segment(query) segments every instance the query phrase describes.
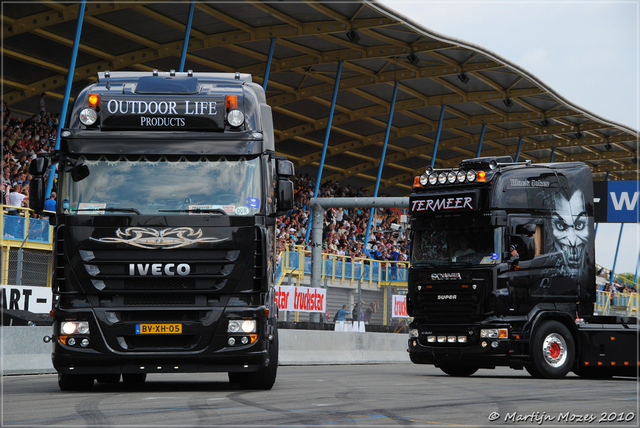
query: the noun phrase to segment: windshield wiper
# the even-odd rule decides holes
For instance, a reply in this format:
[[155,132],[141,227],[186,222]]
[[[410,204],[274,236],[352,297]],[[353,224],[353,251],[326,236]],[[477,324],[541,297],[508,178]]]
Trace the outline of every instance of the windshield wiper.
[[158,212],[173,212],[204,213],[217,213],[221,214],[228,215],[227,212],[220,208],[197,208],[193,209],[189,209],[167,210],[158,210]]
[[97,211],[118,212],[134,212],[139,215],[141,215],[141,214],[138,210],[134,208],[114,207],[106,207],[104,208],[88,208],[76,209],[76,211]]
[[414,266],[421,267],[434,268],[443,266],[443,263],[425,262],[415,262],[411,264]]
[[475,264],[471,262],[451,262],[450,265],[452,266],[469,267],[474,266]]

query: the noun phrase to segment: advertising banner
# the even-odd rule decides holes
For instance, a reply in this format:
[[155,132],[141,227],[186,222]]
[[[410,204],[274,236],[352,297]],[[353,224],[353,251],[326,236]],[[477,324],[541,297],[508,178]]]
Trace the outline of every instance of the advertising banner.
[[317,312],[324,313],[326,310],[326,289],[322,288],[287,286],[278,286],[276,290],[275,300],[278,305],[279,310],[306,312]]
[[409,318],[407,311],[406,302],[406,295],[392,295],[392,318]]
[[8,285],[1,285],[2,309],[17,310],[22,310],[29,311],[33,313],[39,313],[48,314],[52,308],[52,291],[50,287],[30,286]]
[[596,181],[593,183],[594,189],[594,216],[595,222],[602,223],[634,223],[638,222],[639,216],[639,193],[637,181]]

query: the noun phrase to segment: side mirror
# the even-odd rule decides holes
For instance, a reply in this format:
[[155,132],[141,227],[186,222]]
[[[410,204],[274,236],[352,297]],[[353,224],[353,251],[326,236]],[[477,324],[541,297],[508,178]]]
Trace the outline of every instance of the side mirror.
[[74,167],[71,173],[72,180],[75,182],[81,181],[90,175],[90,172],[88,166],[84,165],[79,165],[75,167]]
[[293,163],[290,161],[281,159],[277,159],[276,164],[276,171],[278,176],[281,177],[290,177],[294,175],[295,173]]
[[294,187],[293,182],[286,179],[279,179],[276,188],[276,195],[277,199],[276,210],[275,216],[280,216],[285,214],[293,208],[294,202]]
[[29,168],[29,172],[34,178],[30,181],[29,190],[29,207],[35,211],[40,212],[44,210],[44,203],[46,186],[44,180],[44,174],[49,166],[49,159],[44,157],[38,157],[31,161]]
[[49,165],[49,159],[44,157],[38,157],[32,161],[29,166],[29,174],[34,177],[38,177],[38,176],[42,177],[46,171]]
[[69,164],[65,168],[65,172],[71,172],[71,177],[74,182],[80,181],[84,179],[90,175],[90,172],[88,168],[84,163],[84,159],[79,159],[76,161],[68,160]]

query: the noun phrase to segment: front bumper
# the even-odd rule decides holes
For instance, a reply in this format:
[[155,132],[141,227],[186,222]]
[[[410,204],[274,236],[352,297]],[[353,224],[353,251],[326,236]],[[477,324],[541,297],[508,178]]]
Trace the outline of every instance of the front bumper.
[[[450,364],[470,366],[481,368],[493,368],[500,366],[522,367],[524,360],[516,351],[517,345],[509,338],[493,339],[480,337],[480,326],[430,326],[426,328],[422,326],[418,328],[419,337],[410,337],[408,341],[408,348],[411,361],[417,364],[450,365]],[[427,336],[463,336],[467,338],[467,343],[427,342]],[[481,328],[509,328],[508,325],[500,326],[492,325]]]
[[[183,331],[179,334],[139,334],[136,326],[144,322],[137,320],[120,320],[111,323],[105,322],[107,318],[101,310],[60,312],[53,326],[54,330],[52,360],[54,368],[61,373],[74,374],[198,372],[251,372],[259,370],[269,363],[269,347],[275,344],[268,339],[275,334],[275,319],[267,318],[262,307],[234,307],[234,308],[200,311],[207,315],[195,320],[169,323],[150,320],[147,324],[181,324]],[[75,344],[71,345],[60,338],[60,323],[62,319],[89,320],[90,334],[75,336]],[[226,332],[230,319],[256,319],[257,331],[251,334]],[[239,339],[244,336],[255,336],[253,343],[241,344]],[[78,346],[85,337],[90,344],[85,347]],[[235,337],[235,343],[229,343],[229,337]]]

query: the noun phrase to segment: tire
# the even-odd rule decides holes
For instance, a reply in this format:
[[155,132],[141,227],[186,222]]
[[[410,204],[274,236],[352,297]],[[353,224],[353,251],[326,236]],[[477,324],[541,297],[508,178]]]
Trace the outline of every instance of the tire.
[[122,374],[122,379],[124,383],[133,384],[141,384],[145,382],[146,380],[147,374],[145,373],[124,373],[126,374]]
[[238,383],[241,389],[256,390],[271,390],[274,384],[277,376],[279,346],[278,331],[276,326],[274,337],[269,346],[268,354],[269,356],[269,361],[268,365],[255,372],[246,373],[248,372],[229,372],[228,374],[230,383]]
[[58,373],[58,384],[61,391],[87,391],[91,390],[94,382],[94,377],[91,375],[84,375],[70,374]]
[[557,379],[564,378],[568,372],[572,369],[575,358],[575,344],[574,339],[568,328],[559,322],[555,321],[545,321],[537,330],[533,339],[530,353],[531,361],[531,366],[526,368],[529,373],[536,377],[548,379]]
[[121,375],[119,374],[101,374],[96,376],[96,380],[98,383],[111,384],[118,383],[120,380]]
[[470,366],[445,365],[444,365],[438,367],[445,373],[451,376],[458,377],[467,377],[475,373],[478,369],[478,367]]

